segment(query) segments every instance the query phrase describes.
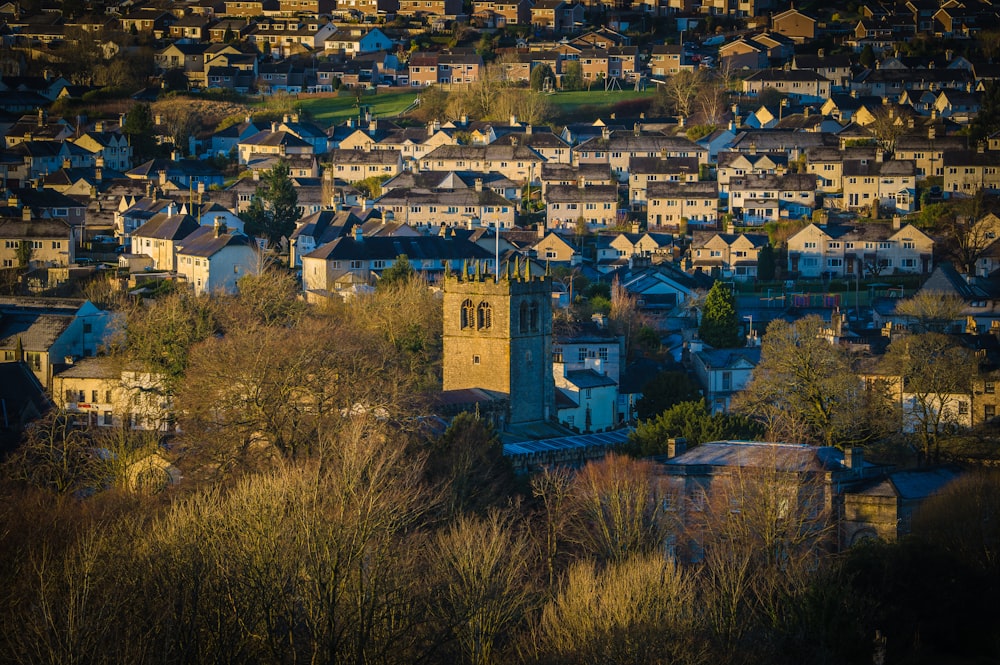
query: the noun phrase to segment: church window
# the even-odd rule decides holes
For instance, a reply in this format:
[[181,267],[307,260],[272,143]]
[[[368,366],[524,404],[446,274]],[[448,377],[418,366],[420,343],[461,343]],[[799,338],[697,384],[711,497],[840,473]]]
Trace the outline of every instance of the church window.
[[539,332],[539,307],[537,301],[532,301],[530,304],[530,328],[532,332]]
[[473,364],[475,365],[479,365],[481,361],[481,359],[479,355],[474,355],[473,358]]
[[479,302],[477,314],[477,327],[481,330],[490,329],[492,326],[492,308],[488,302]]
[[461,311],[461,328],[466,329],[473,326],[474,316],[474,307],[472,302],[470,299],[466,299],[462,304]]
[[519,331],[526,334],[529,330],[529,307],[527,302],[521,302],[519,309]]

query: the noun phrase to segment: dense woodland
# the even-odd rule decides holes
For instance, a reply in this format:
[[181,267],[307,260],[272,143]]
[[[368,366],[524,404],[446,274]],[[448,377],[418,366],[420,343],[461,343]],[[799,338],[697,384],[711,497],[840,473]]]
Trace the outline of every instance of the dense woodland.
[[[148,433],[113,430],[95,439],[55,415],[34,426],[4,466],[0,517],[0,660],[18,663],[867,663],[883,654],[888,663],[994,662],[1000,655],[994,600],[1000,579],[1000,482],[977,472],[929,505],[912,540],[834,554],[827,513],[777,506],[768,472],[744,473],[718,501],[702,507],[696,528],[707,537],[698,563],[689,563],[691,536],[659,496],[650,455],[667,435],[685,434],[694,442],[748,430],[767,435],[771,424],[743,416],[710,417],[698,402],[685,401],[646,423],[627,452],[577,470],[549,469],[527,477],[512,474],[494,433],[473,415],[458,416],[443,433],[424,417],[427,397],[439,388],[440,299],[411,275],[390,273],[373,295],[320,309],[298,302],[292,280],[279,272],[243,279],[240,296],[200,298],[179,290],[136,304],[97,284],[89,289],[93,300],[121,311],[124,324],[106,352],[118,362],[158,372],[174,401],[181,433],[163,442]],[[126,481],[126,462],[158,449],[184,473],[181,482],[156,492],[133,492]],[[830,418],[793,421],[817,441],[857,433],[854,407],[845,402],[829,405]],[[781,344],[792,332],[778,329],[765,343]],[[631,312],[620,300],[614,312],[620,319]],[[677,557],[667,556],[666,542],[676,543]]]

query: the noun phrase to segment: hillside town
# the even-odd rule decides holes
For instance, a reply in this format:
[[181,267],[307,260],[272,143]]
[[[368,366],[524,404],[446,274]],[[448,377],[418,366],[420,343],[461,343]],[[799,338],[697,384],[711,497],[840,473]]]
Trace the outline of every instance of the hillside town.
[[[853,1],[833,6],[772,0],[517,0],[13,0],[0,5],[0,356],[1,551],[11,560],[0,640],[13,662],[236,662],[661,663],[987,662],[1000,657],[984,598],[1000,588],[995,511],[1000,509],[1000,420],[1000,6],[983,0]],[[75,583],[93,573],[100,591],[83,595]]]

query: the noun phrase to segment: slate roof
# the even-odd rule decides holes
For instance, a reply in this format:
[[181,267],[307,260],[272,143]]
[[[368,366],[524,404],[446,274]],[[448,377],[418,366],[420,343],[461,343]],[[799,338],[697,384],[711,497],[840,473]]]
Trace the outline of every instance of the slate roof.
[[761,357],[761,351],[760,347],[749,347],[738,349],[721,349],[707,348],[697,353],[704,366],[709,369],[722,369],[734,367],[743,360],[754,366],[759,364]]
[[713,181],[699,182],[691,182],[656,181],[647,183],[647,198],[660,197],[708,196],[718,196],[718,183]]
[[579,389],[584,389],[602,387],[617,386],[616,382],[608,376],[598,373],[594,370],[589,368],[581,370],[571,370],[566,372],[566,379],[572,384]]
[[35,238],[69,238],[71,231],[71,225],[62,219],[37,219],[30,221],[23,221],[19,218],[11,218],[9,219],[0,219],[0,238],[12,238],[16,239]]
[[685,171],[695,173],[699,171],[698,157],[672,157],[665,159],[658,157],[632,157],[629,161],[629,173],[658,174],[671,174]]
[[441,260],[486,259],[493,257],[493,253],[474,243],[457,238],[434,236],[402,237],[398,236],[381,236],[357,240],[352,236],[344,236],[324,245],[309,253],[305,257],[329,260],[392,260],[405,253],[411,260]]
[[954,467],[937,467],[937,468],[906,470],[893,472],[888,477],[861,491],[857,494],[872,496],[897,497],[904,500],[918,500],[925,499],[940,492],[961,477],[962,472]]
[[418,189],[410,189],[401,187],[393,189],[375,201],[382,205],[419,205],[423,204],[436,205],[471,206],[512,206],[511,201],[503,197],[485,186],[481,192],[472,188],[452,189],[438,189],[430,191]]
[[[816,472],[839,471],[846,469],[843,452],[834,447],[798,444],[745,441],[717,441],[701,444],[671,459],[656,458],[665,467],[775,468],[783,472]],[[866,461],[864,465],[869,468],[875,466]]]
[[192,234],[185,238],[177,252],[180,255],[210,258],[226,247],[237,246],[254,246],[254,241],[242,233],[221,233],[216,235],[213,227],[202,226],[205,232]]
[[159,213],[140,227],[133,233],[134,237],[150,238],[179,241],[185,238],[201,228],[200,224],[190,215]]
[[303,236],[314,237],[317,246],[333,241],[360,221],[350,211],[319,211],[298,221],[296,230],[291,234],[291,240]]
[[69,327],[75,319],[75,312],[66,314],[46,313],[33,310],[5,310],[0,321],[0,349],[12,350],[17,348],[17,339],[21,340],[22,347],[25,351],[46,352]]
[[458,159],[488,161],[545,161],[545,158],[529,147],[522,144],[515,145],[506,145],[493,143],[485,146],[445,145],[440,146],[423,156],[421,160],[454,160]]
[[312,145],[290,132],[281,130],[273,132],[267,129],[245,139],[240,142],[241,145],[262,146],[268,147],[279,146],[298,148],[306,148]]
[[550,185],[546,192],[545,197],[546,203],[555,203],[589,201],[605,202],[610,201],[617,201],[618,191],[618,185],[589,185],[582,187],[575,185]]

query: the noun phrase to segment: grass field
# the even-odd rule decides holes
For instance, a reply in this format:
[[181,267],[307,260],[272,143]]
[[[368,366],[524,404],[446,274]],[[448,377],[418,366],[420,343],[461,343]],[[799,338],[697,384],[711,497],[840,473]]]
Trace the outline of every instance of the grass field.
[[584,106],[609,107],[621,102],[642,99],[653,99],[655,95],[655,89],[650,88],[644,91],[635,91],[630,89],[610,91],[606,92],[602,90],[563,92],[558,92],[549,96],[549,101],[562,112],[572,112]]
[[[350,117],[356,117],[358,113],[357,100],[353,94],[334,97],[330,96],[312,97],[301,95],[296,103],[303,111],[308,112],[314,120],[321,123],[330,124],[344,120]],[[392,117],[397,115],[409,106],[416,97],[418,93],[407,90],[396,92],[381,92],[377,94],[365,95],[362,99],[362,104],[370,105],[375,117]]]
[[[565,121],[580,119],[581,115],[591,119],[611,112],[616,104],[640,100],[652,100],[655,94],[655,90],[637,91],[626,89],[606,92],[602,90],[586,91],[558,92],[547,97],[555,109],[559,120]],[[354,95],[347,94],[340,96],[314,96],[300,95],[297,100],[287,100],[311,115],[314,120],[323,124],[332,124],[357,115],[357,101]],[[417,91],[405,90],[385,92],[364,96],[361,103],[370,105],[376,117],[395,117],[409,106],[417,96]],[[270,104],[266,97],[259,106],[265,107]]]

